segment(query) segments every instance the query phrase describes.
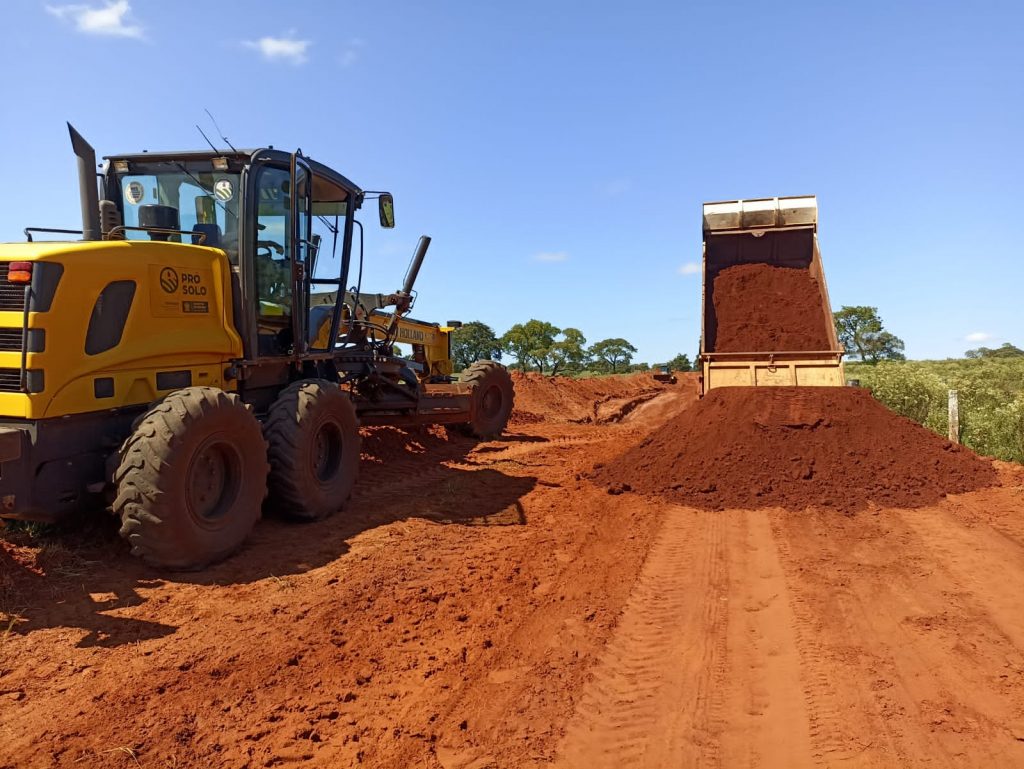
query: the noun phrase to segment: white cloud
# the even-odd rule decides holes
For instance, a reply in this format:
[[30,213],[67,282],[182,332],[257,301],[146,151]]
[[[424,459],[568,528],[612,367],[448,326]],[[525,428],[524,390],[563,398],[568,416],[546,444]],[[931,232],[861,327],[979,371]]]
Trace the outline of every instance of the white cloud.
[[127,0],[108,0],[103,7],[94,7],[82,4],[75,4],[56,6],[46,6],[46,11],[60,20],[71,20],[79,32],[90,34],[134,38],[139,39],[143,38],[143,28],[137,24],[128,23],[132,8]]
[[536,261],[545,262],[561,262],[566,261],[569,257],[568,253],[564,251],[559,251],[557,252],[540,252],[534,255],[533,259]]
[[987,332],[978,331],[966,335],[965,340],[969,342],[979,343],[986,342],[993,340],[994,336]]
[[679,275],[695,275],[701,273],[701,265],[696,262],[687,262],[679,267],[677,271]]
[[308,59],[307,51],[312,44],[312,41],[295,39],[294,32],[289,32],[287,36],[278,38],[267,36],[255,41],[243,41],[243,46],[259,51],[264,58],[271,61],[283,60],[294,65],[304,64]]

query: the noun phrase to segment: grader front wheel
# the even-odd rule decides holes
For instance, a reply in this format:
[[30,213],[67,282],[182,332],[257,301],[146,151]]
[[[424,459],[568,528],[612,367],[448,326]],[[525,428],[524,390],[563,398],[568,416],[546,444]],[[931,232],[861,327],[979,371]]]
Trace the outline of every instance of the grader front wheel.
[[494,361],[477,361],[464,370],[460,376],[460,381],[472,385],[471,418],[466,427],[469,433],[481,439],[493,439],[499,437],[505,429],[514,405],[514,389],[511,377],[504,366]]

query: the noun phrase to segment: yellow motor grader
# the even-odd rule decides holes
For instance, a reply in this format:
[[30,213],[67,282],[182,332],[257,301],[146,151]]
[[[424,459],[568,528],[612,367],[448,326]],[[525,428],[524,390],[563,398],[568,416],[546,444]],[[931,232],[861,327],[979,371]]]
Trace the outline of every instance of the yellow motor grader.
[[[52,521],[109,501],[133,552],[156,566],[195,570],[225,557],[241,546],[267,503],[298,519],[317,519],[343,508],[357,478],[361,424],[460,424],[482,439],[501,434],[514,404],[511,379],[502,365],[481,360],[454,378],[448,348],[453,327],[409,320],[414,283],[430,241],[422,237],[400,291],[371,295],[349,281],[362,261],[362,226],[356,216],[366,200],[377,199],[380,226],[394,227],[393,196],[370,192],[312,158],[271,148],[123,154],[107,157],[97,180],[95,152],[69,124],[79,168],[82,231],[26,228],[27,243],[0,244],[0,517]],[[414,348],[409,359],[395,354],[397,342]],[[40,240],[78,234],[75,240]]]

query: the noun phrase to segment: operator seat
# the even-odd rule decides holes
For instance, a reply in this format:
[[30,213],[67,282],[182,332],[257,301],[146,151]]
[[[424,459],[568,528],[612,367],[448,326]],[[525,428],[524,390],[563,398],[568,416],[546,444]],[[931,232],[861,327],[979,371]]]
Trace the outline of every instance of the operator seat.
[[[202,245],[217,248],[221,248],[222,234],[219,226],[215,223],[198,223],[193,226],[191,240],[194,245]],[[205,235],[205,240],[200,236]]]

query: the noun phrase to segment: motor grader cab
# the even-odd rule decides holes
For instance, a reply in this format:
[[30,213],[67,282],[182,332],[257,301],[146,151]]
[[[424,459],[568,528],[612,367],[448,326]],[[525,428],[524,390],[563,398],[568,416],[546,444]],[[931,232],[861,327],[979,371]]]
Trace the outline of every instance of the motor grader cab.
[[402,330],[428,325],[406,319],[430,238],[422,237],[401,290],[371,295],[349,281],[362,257],[362,226],[356,216],[366,200],[376,199],[381,226],[395,226],[392,195],[366,192],[338,172],[299,153],[265,149],[127,154],[107,157],[97,183],[95,153],[69,124],[79,169],[83,226],[80,241],[39,240],[78,232],[28,227],[28,243],[0,245],[0,517],[52,521],[92,506],[106,494],[134,553],[159,566],[196,569],[224,557],[241,545],[267,502],[296,519],[318,518],[340,509],[349,497],[358,469],[361,424],[456,424],[485,439],[502,433],[512,408],[512,380],[500,364],[478,361],[455,380],[447,358],[448,326],[418,361],[393,354]]

